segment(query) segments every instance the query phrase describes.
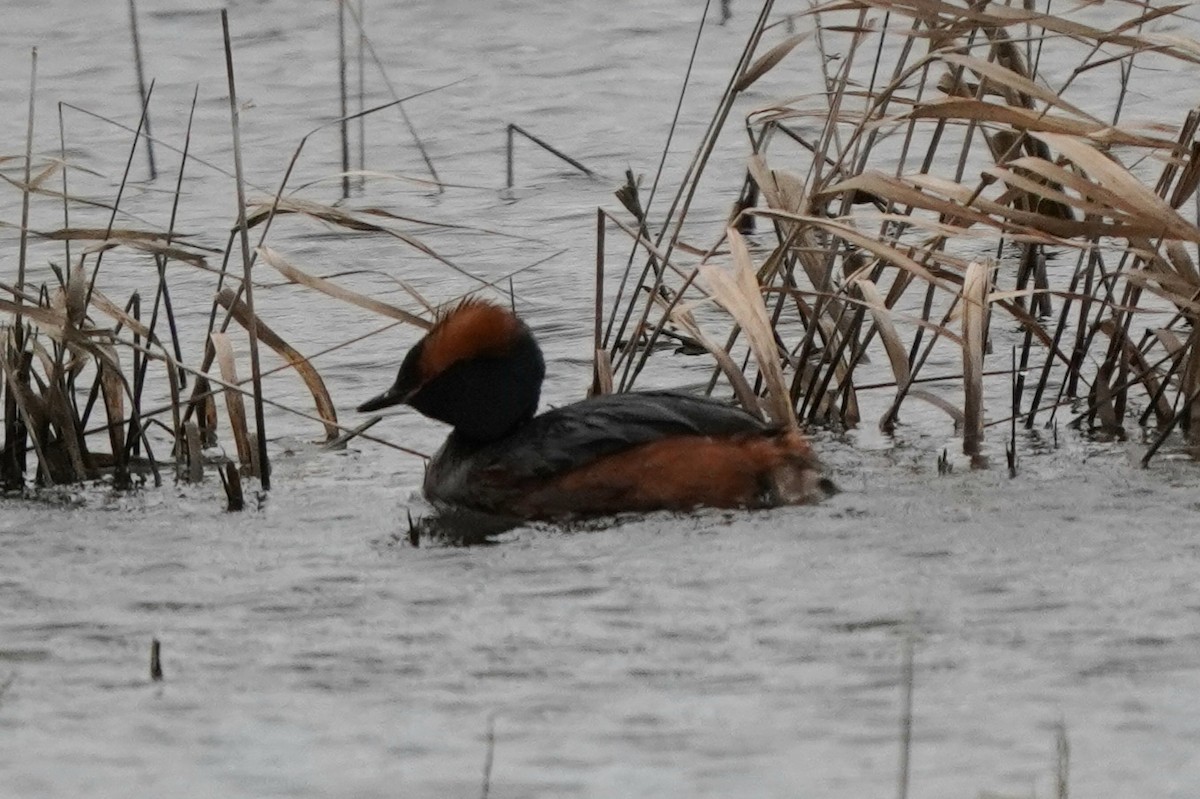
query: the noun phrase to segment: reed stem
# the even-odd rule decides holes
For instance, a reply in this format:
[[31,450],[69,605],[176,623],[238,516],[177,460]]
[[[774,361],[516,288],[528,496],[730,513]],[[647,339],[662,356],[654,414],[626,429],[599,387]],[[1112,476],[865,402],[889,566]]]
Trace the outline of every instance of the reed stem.
[[249,244],[240,138],[239,110],[237,101],[233,60],[227,10],[222,8],[221,17],[229,91],[237,197],[237,229],[242,251],[243,273],[242,287],[249,312],[249,322],[248,327],[257,443],[261,486],[264,491],[270,491],[270,463],[268,458],[257,325],[257,316],[255,312],[251,254]]

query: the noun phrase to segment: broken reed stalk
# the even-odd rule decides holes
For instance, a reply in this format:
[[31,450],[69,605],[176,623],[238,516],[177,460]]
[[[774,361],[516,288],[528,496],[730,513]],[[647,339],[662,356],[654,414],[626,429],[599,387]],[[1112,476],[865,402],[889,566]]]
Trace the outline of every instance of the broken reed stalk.
[[[139,104],[145,107],[148,103],[148,96],[144,74],[142,52],[140,43],[136,5],[136,0],[129,0],[130,27],[133,47]],[[145,124],[146,138],[146,148],[150,180],[155,180],[157,175],[149,115],[147,114]]]
[[1055,799],[1068,799],[1070,750],[1065,721],[1061,721],[1056,725],[1055,732],[1056,754],[1055,791]]
[[[495,739],[495,712],[488,715],[487,730],[487,746],[483,769],[483,778],[481,790],[481,799],[488,799],[490,791],[491,777],[494,761]],[[416,525],[411,524],[410,518],[410,531],[416,529]],[[419,531],[416,540],[414,546],[419,545]]]
[[[64,229],[70,228],[69,198],[68,185],[68,166],[65,141],[64,105],[61,101],[57,104],[60,147],[59,151],[62,164],[62,191],[63,225]],[[70,237],[64,237],[64,266],[69,270],[72,263]]]
[[14,683],[16,679],[16,672],[12,672],[7,677],[0,681],[0,698],[1,700]]
[[506,128],[506,188],[511,189],[514,185],[514,134],[518,133],[522,136],[573,167],[578,171],[590,177],[595,178],[597,174],[579,161],[516,124],[510,122]]
[[238,512],[244,510],[244,500],[241,482],[241,477],[237,465],[230,461],[224,464],[219,471],[220,478],[227,497],[226,512]]
[[[903,643],[901,682],[902,698],[900,726],[900,737],[899,766],[897,786],[897,799],[907,799],[910,780],[913,715],[913,692],[915,679],[914,668],[914,642],[913,633],[910,629],[906,631]],[[942,464],[939,460],[939,472]]]
[[154,682],[159,682],[163,680],[164,676],[161,663],[161,644],[158,638],[152,638],[150,653],[150,679]]
[[338,0],[338,62],[340,115],[341,121],[339,126],[341,146],[341,159],[342,173],[341,177],[342,199],[348,199],[350,190],[350,165],[349,124],[347,119],[348,105],[346,44],[345,35],[346,0]]
[[596,238],[595,281],[593,315],[594,313],[593,346],[593,381],[590,394],[594,396],[609,393],[611,389],[611,373],[606,382],[602,377],[603,372],[602,363],[604,351],[602,345],[604,273],[605,216],[602,209],[597,209],[596,225],[597,229]]
[[1010,417],[1010,432],[1006,455],[1010,478],[1015,478],[1017,474],[1017,420],[1020,415],[1021,403],[1021,378],[1017,366],[1017,349],[1014,344],[1011,351],[1011,397],[1012,403]]
[[983,433],[983,367],[987,322],[988,266],[973,261],[967,268],[963,286],[963,312],[962,319],[964,387],[965,391],[963,445],[964,454],[974,457],[980,456]]
[[239,109],[237,103],[235,79],[227,10],[222,8],[221,17],[229,91],[238,207],[237,212],[237,226],[242,251],[243,273],[242,289],[245,293],[249,316],[248,332],[250,341],[250,350],[258,456],[261,485],[264,491],[270,491],[270,464],[268,459],[263,402],[262,381],[258,344],[257,318],[254,308],[251,253],[249,244],[240,142]]

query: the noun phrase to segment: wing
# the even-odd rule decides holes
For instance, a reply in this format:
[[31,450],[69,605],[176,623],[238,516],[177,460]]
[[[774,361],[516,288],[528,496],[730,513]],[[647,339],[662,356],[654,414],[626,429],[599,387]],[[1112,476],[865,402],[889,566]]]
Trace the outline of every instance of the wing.
[[718,401],[669,391],[616,394],[593,398],[549,411],[535,418],[516,433],[475,453],[475,457],[485,473],[503,475],[504,482],[519,483],[528,479],[545,479],[570,471],[601,457],[664,438],[683,435],[718,436],[767,433],[775,428],[745,411]]

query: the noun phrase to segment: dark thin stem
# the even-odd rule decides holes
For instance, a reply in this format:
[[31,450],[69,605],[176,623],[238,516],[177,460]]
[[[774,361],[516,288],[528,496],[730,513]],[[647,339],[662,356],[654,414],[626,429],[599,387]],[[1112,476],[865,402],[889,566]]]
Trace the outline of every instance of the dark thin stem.
[[596,250],[595,273],[593,349],[593,393],[599,393],[600,381],[600,353],[602,349],[603,321],[603,298],[605,267],[605,217],[603,209],[598,208],[596,218]]
[[[129,0],[130,24],[134,54],[139,102],[144,107],[148,105],[148,95],[144,76],[143,61],[139,35],[136,5],[136,0]],[[157,174],[153,145],[150,120],[147,112],[145,123],[145,130],[147,138],[146,145],[150,179],[155,181]]]
[[[146,121],[149,102],[154,89],[155,83],[151,81],[142,110],[132,143],[129,151],[119,187],[114,201],[106,228],[105,239],[110,237],[128,179],[137,145],[142,133]],[[85,308],[89,306],[105,251],[101,249],[96,255],[96,261],[90,277],[84,304]]]
[[342,198],[346,200],[349,196],[350,186],[349,171],[350,167],[349,124],[346,119],[348,111],[347,68],[345,30],[346,0],[338,0],[338,62],[340,113],[341,120],[340,127],[342,177],[341,175]]
[[[358,154],[357,167],[360,173],[365,172],[366,168],[365,159],[365,117],[360,114],[366,109],[365,76],[365,37],[362,26],[365,21],[365,0],[359,0],[358,7],[358,17],[360,24],[359,34],[357,40],[357,81],[358,99],[357,110],[360,115],[357,119],[358,135]],[[359,187],[360,191],[364,189],[366,180],[365,174],[359,176]]]
[[514,184],[513,155],[513,134],[518,133],[535,144],[569,164],[577,170],[591,177],[596,177],[596,173],[576,159],[566,154],[552,145],[516,124],[510,123],[507,127],[507,179],[506,188],[512,188]]
[[666,266],[682,233],[682,227],[699,186],[700,179],[739,92],[738,83],[750,64],[774,4],[774,0],[765,0],[758,17],[701,143],[690,165],[667,213],[666,220],[656,239],[657,246],[671,233],[652,286],[630,339],[630,346],[621,353],[626,361],[620,384],[622,390],[630,389],[646,362],[650,350],[644,350],[634,366],[633,354],[637,349],[632,345],[644,331],[657,294],[662,284]]
[[491,780],[491,776],[494,760],[495,738],[495,713],[489,715],[488,719],[487,734],[487,747],[483,770],[483,779],[481,791],[481,799],[488,799],[490,791]]
[[[18,268],[16,287],[18,293],[16,299],[18,306],[23,304],[23,294],[25,286],[31,189],[32,146],[34,133],[36,84],[38,52],[35,46],[31,51],[30,90],[27,123],[27,130],[22,193],[21,226],[19,235]],[[17,340],[17,349],[21,349],[22,337],[22,316],[17,312],[14,324]]]
[[900,759],[898,781],[898,799],[907,799],[909,790],[913,717],[914,651],[913,633],[910,629],[905,635],[903,647],[903,659],[901,679],[902,686],[902,703],[900,733]]
[[[161,254],[156,259],[158,281],[148,329],[150,339],[147,343],[157,340],[155,333],[161,305],[165,310],[176,362],[182,362],[183,358],[166,276],[167,257]],[[191,139],[191,134],[198,94],[198,84],[194,90],[185,136],[183,152],[178,173],[170,218],[168,223],[166,242],[168,246],[173,239],[182,185]],[[168,365],[167,376],[171,385],[172,397],[175,398],[186,384],[186,372],[182,369],[175,369]],[[144,358],[135,378],[135,393],[140,397],[148,365],[150,359]],[[172,409],[175,417],[174,434],[178,441],[182,435],[178,415],[178,402],[172,401]]]
[[150,677],[152,681],[157,682],[162,681],[164,676],[161,664],[161,645],[159,639],[153,638],[151,643],[150,666]]
[[239,117],[232,52],[227,10],[222,9],[221,14],[229,92],[237,195],[237,227],[241,244],[243,267],[243,289],[248,310],[247,331],[249,336],[256,430],[261,486],[264,491],[270,491],[270,466],[268,458],[264,413],[257,321],[254,303],[252,276],[252,261],[250,251],[246,213],[246,205],[240,142]]
[[[676,133],[684,99],[687,92],[703,32],[704,32],[711,0],[706,0],[697,29],[688,63],[666,140],[663,146],[653,182],[646,201],[643,205],[643,219],[638,221],[644,224],[655,199],[671,144]],[[636,239],[632,244],[613,304],[604,338],[603,346],[607,349],[616,345],[612,340],[613,328],[637,251],[638,243]],[[618,339],[626,328],[633,310],[632,301],[627,307],[617,334]],[[648,258],[638,281],[639,286],[644,283],[652,262]]]

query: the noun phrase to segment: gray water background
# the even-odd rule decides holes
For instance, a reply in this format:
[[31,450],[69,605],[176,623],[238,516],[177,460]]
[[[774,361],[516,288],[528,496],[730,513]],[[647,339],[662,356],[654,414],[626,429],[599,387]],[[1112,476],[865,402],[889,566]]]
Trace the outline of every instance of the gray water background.
[[[98,488],[72,503],[3,503],[0,525],[0,796],[479,796],[490,718],[496,732],[491,796],[890,796],[897,776],[903,639],[915,639],[913,796],[1050,795],[1057,725],[1067,728],[1074,796],[1195,796],[1200,794],[1200,588],[1196,466],[1169,451],[1148,471],[1135,467],[1142,443],[1096,442],[1040,430],[1022,437],[1022,472],[956,470],[939,478],[936,454],[960,446],[945,416],[913,410],[895,439],[878,435],[871,419],[846,437],[818,432],[815,443],[844,493],[818,508],[646,517],[586,531],[521,528],[486,549],[413,549],[400,541],[421,474],[421,460],[365,441],[340,454],[314,448],[315,424],[270,411],[275,488],[261,511],[225,515],[214,483],[115,495]],[[702,9],[697,3],[448,2],[367,5],[369,32],[401,95],[460,81],[407,107],[450,190],[439,196],[411,183],[373,179],[354,203],[521,237],[410,227],[453,261],[490,280],[566,250],[513,280],[518,304],[548,351],[547,404],[576,400],[589,379],[594,219],[626,167],[653,175]],[[337,115],[335,6],[270,0],[230,5],[250,195],[272,194],[300,136]],[[5,3],[0,68],[0,154],[23,150],[29,46],[39,46],[37,153],[58,154],[56,102],[63,99],[134,125],[136,113],[125,4]],[[233,164],[217,9],[141,2],[141,32],[149,74],[157,77],[152,118],[156,137],[180,143],[194,85],[201,86],[192,153],[228,168]],[[386,237],[351,237],[288,219],[269,243],[314,273],[366,268],[403,278],[436,302],[478,287]],[[663,198],[676,186],[746,38],[752,11],[738,3],[729,25],[708,25],[668,166]],[[260,291],[262,317],[305,353],[380,327],[381,319],[293,288]],[[386,383],[416,332],[401,327],[317,361],[343,417]],[[68,111],[67,157],[98,172],[71,171],[72,193],[111,200],[129,147],[129,134]],[[234,214],[234,183],[216,171],[189,165],[179,228],[219,248]],[[703,244],[715,237],[740,182],[745,140],[728,134],[715,154],[689,229]],[[368,123],[368,169],[425,176],[401,120],[385,111]],[[525,125],[602,173],[591,181],[519,143],[516,191],[503,192],[503,125]],[[123,201],[131,226],[165,226],[178,156],[159,148],[160,180],[132,185]],[[181,268],[173,274],[190,361],[198,354],[212,278]],[[1195,105],[1197,89],[1152,70],[1130,98],[1129,115]],[[802,47],[796,69],[755,87],[747,104],[817,90],[816,72]],[[405,412],[372,431],[430,453],[445,429]],[[291,186],[336,172],[339,145],[329,130],[312,137]],[[146,284],[145,261],[108,255],[100,286],[116,298]],[[708,374],[704,359],[657,359],[646,385],[696,382]],[[354,287],[413,308],[385,275],[346,277]],[[298,379],[269,378],[267,393],[297,407],[307,403]],[[31,225],[42,231],[62,224],[55,201],[37,198]],[[165,682],[149,682],[146,657],[151,636],[163,640]],[[62,250],[40,244],[31,263],[37,280]],[[3,229],[4,278],[15,269],[15,233]],[[332,202],[337,181],[327,180],[303,195]],[[17,222],[19,197],[8,191],[0,220]],[[388,99],[369,67],[370,105]],[[1104,108],[1103,81],[1079,93]],[[106,216],[75,210],[74,223],[104,224]],[[989,432],[989,452],[1002,463],[1001,434]]]

